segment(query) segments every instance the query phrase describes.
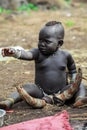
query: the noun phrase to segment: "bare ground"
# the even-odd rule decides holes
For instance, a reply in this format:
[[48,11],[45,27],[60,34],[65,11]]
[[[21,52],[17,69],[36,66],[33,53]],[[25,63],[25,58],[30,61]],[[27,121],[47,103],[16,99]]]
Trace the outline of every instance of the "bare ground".
[[[41,27],[47,22],[51,20],[55,20],[60,21],[62,22],[65,28],[65,42],[62,48],[70,51],[75,59],[77,67],[78,68],[79,66],[82,67],[83,73],[83,77],[87,78],[87,8],[85,7],[80,7],[80,8],[67,10],[49,11],[44,11],[30,12],[30,14],[25,13],[21,14],[14,15],[8,15],[4,14],[0,15],[0,47],[13,46],[21,46],[25,48],[25,49],[29,49],[37,46],[38,38],[38,34]],[[57,107],[59,106],[47,106],[46,108],[40,109],[34,109],[30,108],[24,101],[13,106],[12,111],[8,111],[5,117],[5,119],[4,126],[17,123],[20,122],[30,120],[47,116],[53,115],[63,110],[67,110],[70,116],[70,122],[74,129],[77,130],[81,126],[87,121],[87,109],[86,107],[80,108],[73,108],[69,106]],[[9,94],[15,90],[15,85],[19,84],[20,83],[24,84],[28,82],[34,82],[34,63],[32,60],[31,62],[19,60],[10,59],[10,60],[0,62],[0,100],[5,99]],[[72,21],[75,23],[71,26],[66,24],[70,22],[68,21]],[[87,81],[83,80],[84,84],[87,85]]]

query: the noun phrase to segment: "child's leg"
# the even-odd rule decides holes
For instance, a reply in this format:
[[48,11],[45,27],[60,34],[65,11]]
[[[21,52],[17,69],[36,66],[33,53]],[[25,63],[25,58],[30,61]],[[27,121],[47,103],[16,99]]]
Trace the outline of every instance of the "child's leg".
[[[20,101],[22,101],[22,99],[19,93],[16,91],[17,92],[13,92],[5,101],[0,102],[0,108],[4,109],[8,109],[12,107],[13,105],[14,104]],[[23,86],[23,87],[27,92],[28,93],[32,96],[38,98],[42,98],[43,96],[43,91],[42,93],[41,89],[39,89],[36,85],[32,84],[26,84],[24,85]]]
[[81,83],[81,84],[77,93],[76,94],[75,104],[74,102],[73,106],[76,107],[77,107],[87,104],[87,100],[85,87],[84,84]]
[[[38,96],[33,95],[35,96],[31,96],[23,87],[19,86],[15,87],[17,88],[17,90],[22,98],[23,99],[31,106],[35,108],[41,108],[45,106],[46,105],[46,101],[43,99],[41,98],[43,97],[39,95],[39,97],[37,92],[36,95]],[[37,89],[36,91],[38,91]],[[37,86],[36,85],[36,87],[37,87]],[[41,91],[42,91],[42,90],[41,89]],[[35,97],[36,97],[36,98],[35,99]]]
[[12,107],[13,105],[14,104],[20,101],[22,101],[22,100],[18,92],[17,91],[12,93],[10,93],[12,94],[8,96],[5,100],[0,102],[0,108],[3,109],[8,109]]

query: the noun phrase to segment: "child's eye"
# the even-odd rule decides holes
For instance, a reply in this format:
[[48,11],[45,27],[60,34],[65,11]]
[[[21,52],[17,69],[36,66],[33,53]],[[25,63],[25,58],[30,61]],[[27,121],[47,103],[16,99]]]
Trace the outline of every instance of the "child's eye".
[[50,41],[46,40],[44,41],[48,44],[50,44]]

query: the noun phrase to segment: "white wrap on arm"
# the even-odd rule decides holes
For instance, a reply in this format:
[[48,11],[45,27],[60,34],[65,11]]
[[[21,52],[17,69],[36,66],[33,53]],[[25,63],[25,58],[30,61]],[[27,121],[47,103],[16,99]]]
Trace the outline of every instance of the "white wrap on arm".
[[10,50],[11,51],[14,53],[13,57],[18,58],[20,58],[21,54],[21,51],[24,50],[22,47],[18,46],[14,47],[11,47]]

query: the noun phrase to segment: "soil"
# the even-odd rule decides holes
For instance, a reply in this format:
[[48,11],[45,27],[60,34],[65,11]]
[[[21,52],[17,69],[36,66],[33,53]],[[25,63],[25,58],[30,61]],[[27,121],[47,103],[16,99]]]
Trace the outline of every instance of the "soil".
[[[67,49],[73,56],[75,60],[78,69],[79,65],[82,68],[83,72],[83,77],[87,78],[87,48],[87,7],[83,6],[81,7],[73,8],[66,10],[57,10],[55,11],[51,10],[39,11],[35,12],[31,11],[29,14],[25,12],[19,14],[15,13],[10,15],[5,14],[1,14],[0,17],[0,47],[15,46],[21,46],[26,49],[29,49],[37,46],[38,39],[38,35],[39,31],[43,25],[47,22],[51,20],[55,20],[60,21],[62,22],[65,28],[65,37],[64,44],[62,47],[63,49]],[[60,107],[56,106],[52,106],[48,105],[48,106],[42,109],[33,109],[27,105],[24,101],[23,101],[14,105],[11,110],[7,112],[5,117],[4,126],[17,123],[24,121],[30,120],[47,116],[53,115],[63,110],[64,110],[68,111],[70,118],[70,123],[74,129],[78,130],[83,124],[87,122],[87,111],[86,106],[78,108],[73,108],[69,106],[64,106]],[[28,82],[33,83],[34,81],[34,62],[32,61],[27,61],[12,59],[8,59],[10,60],[2,61],[0,63],[0,100],[2,100],[6,98],[10,93],[16,90],[14,85],[18,85],[20,83],[24,84]],[[84,83],[87,87],[87,80],[83,80]]]

